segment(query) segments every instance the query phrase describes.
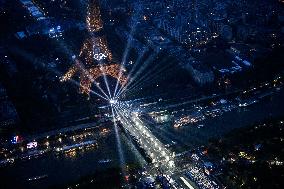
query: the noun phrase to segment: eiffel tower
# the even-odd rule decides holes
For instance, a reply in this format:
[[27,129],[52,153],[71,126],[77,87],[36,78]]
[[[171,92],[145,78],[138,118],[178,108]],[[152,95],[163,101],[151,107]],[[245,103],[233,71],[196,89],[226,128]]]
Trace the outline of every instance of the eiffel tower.
[[[90,38],[86,39],[81,48],[78,59],[76,58],[74,59],[75,61],[74,65],[70,67],[68,71],[60,78],[60,81],[63,82],[70,80],[75,74],[79,73],[80,83],[80,87],[79,92],[86,95],[90,96],[91,87],[93,82],[98,78],[102,76],[107,75],[117,79],[119,83],[123,86],[127,83],[127,78],[124,74],[126,70],[123,68],[121,68],[121,65],[112,62],[112,54],[108,47],[106,37],[101,35],[103,28],[103,23],[101,17],[100,9],[98,0],[90,0],[88,7],[87,16],[86,20],[87,28],[90,34]],[[100,62],[107,62],[103,64]]]

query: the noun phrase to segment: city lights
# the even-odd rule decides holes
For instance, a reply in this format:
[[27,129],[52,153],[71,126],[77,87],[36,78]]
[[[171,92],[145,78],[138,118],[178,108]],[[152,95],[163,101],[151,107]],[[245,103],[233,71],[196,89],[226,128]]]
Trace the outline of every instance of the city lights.
[[118,100],[116,99],[110,99],[109,102],[111,105],[114,105],[118,103]]
[[0,166],[1,188],[66,188],[70,189],[95,188],[137,188],[190,189],[283,188],[284,153],[284,63],[284,0],[78,0],[24,0],[14,1],[2,0],[0,11],[1,28],[0,63]]
[[[111,98],[110,90],[108,85],[109,85],[105,76],[110,76],[117,79],[117,82],[123,87],[127,82],[127,78],[124,74],[125,70],[122,65],[112,63],[112,54],[109,49],[107,43],[106,36],[96,37],[92,36],[85,41],[83,45],[79,54],[79,58],[74,57],[75,64],[60,78],[60,81],[63,82],[70,80],[77,72],[79,73],[80,83],[80,93],[90,96],[91,88],[96,79],[100,77],[104,77],[104,80],[108,90],[109,94],[106,98]],[[88,12],[86,21],[90,32],[98,32],[102,30],[103,26],[100,13],[100,10],[98,6],[98,2],[95,0],[90,3],[88,8]],[[97,85],[96,86],[100,89],[103,94],[107,94]],[[104,59],[108,63],[101,63]]]

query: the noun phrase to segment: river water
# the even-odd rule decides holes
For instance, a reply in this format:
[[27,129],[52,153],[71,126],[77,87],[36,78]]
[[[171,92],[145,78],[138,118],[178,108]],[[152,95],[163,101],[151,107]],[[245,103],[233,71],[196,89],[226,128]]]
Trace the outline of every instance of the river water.
[[[114,133],[113,133],[107,138],[98,143],[98,148],[85,151],[80,151],[72,156],[68,156],[64,154],[56,155],[52,153],[46,155],[35,159],[19,162],[7,167],[0,168],[1,188],[36,188],[40,189],[45,188],[53,188],[53,186],[64,186],[77,181],[82,177],[89,176],[105,170],[109,168],[120,168],[120,159],[118,154],[116,141]],[[127,138],[122,134],[120,138],[125,161],[128,164],[134,164],[139,167],[145,164],[142,157]],[[27,179],[33,177],[43,175],[48,175],[46,178],[35,181],[27,181]],[[109,162],[100,162],[100,160],[112,160]]]
[[[64,185],[77,180],[85,176],[93,174],[111,167],[119,167],[120,163],[115,136],[116,135],[112,134],[100,143],[98,148],[88,151],[78,153],[72,157],[63,155],[57,156],[53,154],[47,154],[46,156],[24,162],[20,162],[8,167],[0,168],[0,179],[11,188],[16,188],[14,186],[22,186],[22,188],[47,188],[56,185]],[[192,125],[188,125],[177,129],[170,125],[164,126],[160,126],[154,129],[154,134],[165,144],[172,140],[176,142],[175,152],[180,152],[202,145],[206,145],[209,139],[213,137],[220,137],[235,128],[246,126],[265,119],[284,115],[284,108],[283,104],[284,92],[282,89],[271,96],[245,108],[237,108],[218,117],[204,120],[201,124],[205,127],[199,128]],[[139,153],[124,135],[121,135],[122,145],[124,152],[124,158],[126,163],[131,163],[144,166],[145,162]],[[25,179],[45,174],[49,176],[45,179],[29,182]],[[111,163],[98,163],[103,159],[110,159]]]
[[[284,116],[284,107],[283,103],[284,95],[284,90],[282,89],[281,91],[277,91],[271,96],[265,98],[256,103],[246,107],[247,108],[236,108],[229,112],[225,112],[223,115],[212,118],[208,118],[196,124],[190,124],[179,128],[175,128],[171,125],[166,124],[152,129],[154,133],[163,143],[168,144],[172,141],[174,141],[178,144],[174,146],[174,151],[181,152],[188,149],[197,147],[208,143],[208,139],[213,138],[219,138],[230,131],[234,129],[250,125],[263,120],[280,116]],[[199,128],[196,126],[199,124],[205,125],[203,127]]]

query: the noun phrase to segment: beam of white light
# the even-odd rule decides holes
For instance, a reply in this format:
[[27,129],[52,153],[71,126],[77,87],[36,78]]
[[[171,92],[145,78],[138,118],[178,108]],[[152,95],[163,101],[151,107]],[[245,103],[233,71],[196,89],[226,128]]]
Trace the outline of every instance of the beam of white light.
[[122,91],[121,95],[127,92],[127,94],[131,94],[137,90],[141,88],[146,84],[151,83],[151,82],[156,80],[162,76],[165,72],[165,70],[166,70],[172,67],[172,65],[170,64],[165,65],[167,66],[161,67],[159,66],[158,72],[152,73],[155,71],[150,72],[147,74],[146,74],[136,82],[130,87],[127,88],[129,89]]
[[124,68],[123,68],[127,59],[130,49],[131,43],[132,45],[132,40],[134,33],[135,33],[138,22],[136,21],[137,17],[138,16],[140,11],[139,11],[135,14],[137,15],[134,15],[132,19],[136,19],[133,22],[133,26],[131,27],[130,36],[127,40],[126,48],[125,49],[123,55],[120,69],[119,74],[118,80],[117,80],[115,88],[113,95],[114,97],[116,93],[118,88],[119,82],[120,77],[121,79],[122,73]]
[[[61,40],[57,40],[57,44],[61,47],[59,49],[65,54],[69,55],[67,56],[70,57],[74,55],[74,54],[67,46],[65,42]],[[106,84],[107,88],[108,92],[109,92],[109,96],[105,93],[103,89],[99,86],[97,82],[93,81],[98,89],[99,89],[106,98],[103,99],[109,99],[111,97],[109,89],[108,84]],[[83,72],[87,72],[88,74],[89,75],[90,75],[88,71],[84,68],[84,66],[79,59],[76,58],[75,61],[77,63],[80,65],[80,70],[81,68]],[[91,90],[92,94],[94,94],[98,95],[99,94]],[[105,74],[103,74],[105,82],[106,83],[107,83],[105,76]],[[89,31],[88,31],[90,36],[92,36],[92,33]],[[87,1],[85,1],[84,4],[87,5]],[[87,77],[92,80],[94,80],[90,77]],[[101,95],[100,96],[101,98]]]
[[[141,142],[138,142],[142,145],[146,153],[152,157],[153,162],[157,156],[159,160],[164,160],[165,157],[170,158],[172,153],[165,147],[165,145],[158,140],[147,127],[141,119],[137,116],[132,116],[131,112],[127,109],[122,109],[123,110],[117,112],[122,120],[123,119],[124,119],[123,124],[128,131],[129,132],[136,138]],[[120,109],[122,108],[118,107],[115,107],[115,111],[116,109]],[[154,153],[157,155],[153,157],[151,155]],[[164,162],[167,163],[168,165],[168,162]]]
[[148,59],[144,61],[139,69],[135,74],[134,76],[130,78],[130,80],[123,88],[120,92],[115,95],[116,97],[120,96],[122,92],[126,90],[129,86],[130,85],[135,81],[136,83],[136,78],[144,71],[150,62],[152,62],[156,55],[157,54],[153,54],[151,55],[147,58]]
[[[150,70],[141,77],[135,81],[136,82],[131,84],[133,85],[129,85],[127,89],[127,91],[132,91],[133,90],[139,88],[137,87],[141,88],[145,83],[151,83],[148,81],[151,81],[155,79],[153,78],[158,78],[160,77],[159,73],[160,74],[164,72],[164,70],[168,69],[169,65],[167,64],[163,67],[162,68],[161,63],[160,63],[156,65]],[[119,94],[120,95],[121,95],[126,92],[126,89]],[[163,62],[167,59],[164,59],[160,62]]]
[[109,96],[109,98],[112,98],[110,90],[108,81],[106,77],[105,70],[101,64],[100,63],[100,68],[103,72],[103,77],[105,85],[106,85]]
[[[137,149],[137,148],[133,142],[134,141],[130,140],[129,141],[132,151],[139,162],[142,167],[146,165],[148,163],[145,160],[145,159]],[[115,106],[113,107],[116,115],[121,116],[120,120],[121,119],[123,119],[125,123],[127,122],[129,124],[128,120],[125,119],[127,119],[124,114],[123,116],[120,110],[118,110],[118,107],[120,106]],[[125,134],[130,137],[132,136],[128,135],[130,134],[126,132]],[[123,123],[122,126],[124,127]],[[122,115],[119,115],[120,114]]]
[[[61,40],[57,40],[57,44],[61,47],[59,48],[63,53],[68,55],[68,57],[70,57],[75,54],[73,53],[72,52],[67,46],[65,42]],[[102,88],[96,83],[98,82],[95,82],[96,87],[100,90],[105,97],[104,97],[101,95],[91,90],[90,91],[91,93],[96,95],[106,100],[109,100],[110,96],[111,98],[110,91],[109,92],[109,96],[107,95],[106,94]],[[78,59],[76,60],[79,61],[80,68],[85,72],[87,72],[84,68],[84,67]],[[81,1],[80,5],[81,4],[82,6],[82,4],[86,5],[88,4],[87,1]],[[91,33],[88,29],[88,31],[90,35],[91,37],[92,35],[92,31]],[[106,84],[108,91],[109,89],[108,84]],[[89,77],[89,80],[90,78],[93,82],[93,79]],[[78,85],[78,84],[76,81],[75,83]],[[72,80],[73,82],[74,84],[74,80]],[[31,60],[32,62],[34,61],[32,60]],[[62,74],[63,73],[59,74],[62,75]],[[104,76],[106,75],[104,74],[103,74]],[[88,74],[89,76],[89,73]],[[104,78],[105,80],[105,77]],[[105,81],[106,83],[106,80]],[[80,87],[80,84],[79,85]]]
[[116,96],[116,97],[120,96],[121,93],[126,90],[129,85],[133,83],[136,79],[147,67],[156,57],[158,53],[157,51],[156,53],[154,53],[148,57],[146,61],[145,60],[139,69],[131,79],[124,87],[124,89],[114,96]]
[[[60,47],[59,49],[60,49],[62,53],[67,54],[68,57],[70,57],[74,55],[74,53],[69,49],[64,41],[60,40],[58,40],[57,43]],[[83,72],[87,72],[88,74],[89,75],[90,75],[88,71],[84,68],[84,66],[79,59],[75,58],[76,59],[72,59],[81,67],[79,67]],[[106,98],[103,97],[103,99],[109,99],[109,97],[104,91],[97,83],[98,82],[94,82],[96,86],[102,93]],[[102,97],[102,96],[95,92],[91,90],[92,94],[95,94],[101,97]],[[87,77],[92,80],[94,80],[90,77]],[[62,73],[58,74],[56,75],[62,75]]]
[[[58,49],[60,49],[62,53],[67,54],[68,57],[70,57],[74,55],[74,53],[69,49],[64,41],[60,40],[57,41],[57,44],[61,47]],[[23,50],[17,49],[17,53],[18,52],[27,59],[31,61],[31,62],[35,62],[33,61],[37,58],[31,58],[31,56],[34,56],[26,52],[23,52]],[[109,97],[99,85],[95,82],[96,87],[100,90],[105,97],[103,97],[99,94],[91,90],[92,94],[95,94],[104,99],[109,99]],[[86,71],[88,70],[85,70],[83,65],[76,57],[75,62],[78,63],[80,65],[80,69],[82,69],[82,71],[87,72],[89,76],[89,72]],[[55,69],[51,70],[49,67],[49,70],[53,71],[55,73],[60,76],[64,74],[58,72],[58,71],[55,72]],[[45,68],[47,68],[42,65],[40,65],[41,67]],[[92,80],[93,79],[89,77],[89,79],[90,79]],[[74,84],[74,79],[73,82]]]
[[[128,87],[127,93],[128,95],[136,92],[134,91],[137,90],[144,86],[146,84],[159,78],[165,71],[174,67],[177,65],[175,61],[170,61],[172,62],[166,62],[168,63],[163,66],[160,65],[162,64],[158,64],[154,67],[158,68],[155,70],[155,68],[150,70],[150,71],[143,76],[134,84],[130,87]],[[163,61],[167,60],[167,58],[162,60]],[[123,92],[126,93],[126,90]],[[156,70],[157,70],[159,71],[156,72]],[[122,96],[122,93],[121,94]]]
[[[38,59],[32,54],[27,52],[26,52],[21,49],[17,48],[13,48],[13,51],[17,53],[21,56],[26,59],[30,62],[34,64],[36,64],[42,68],[47,70],[48,71],[53,72],[55,75],[60,76],[64,74],[59,71],[53,68],[46,67],[42,62],[36,62],[34,61]],[[97,96],[106,100],[109,100],[107,94],[106,97],[102,96],[102,95],[91,90],[91,93],[97,95]],[[70,79],[71,83],[76,84],[74,85],[80,86],[80,84],[76,81],[72,79]],[[105,94],[102,89],[101,93],[102,91],[104,94],[105,96]]]
[[[90,90],[90,93],[93,94],[97,95],[97,96],[106,100],[107,101],[110,99],[108,97],[106,98],[98,93],[97,93],[92,90]],[[74,84],[78,86],[79,87],[80,87],[80,83],[72,79],[69,80],[69,81]]]
[[79,59],[76,58],[75,61],[79,67],[83,72],[87,73],[89,79],[94,83],[95,83],[96,87],[100,90],[107,99],[109,99],[109,97],[99,85],[97,82],[96,83],[92,77],[91,77],[89,72],[87,72],[89,71],[85,69],[84,66]]
[[[119,74],[115,87],[115,89],[113,95],[114,97],[116,93],[118,88],[120,78],[121,78],[124,67],[126,60],[126,56],[127,58],[126,52],[128,55],[129,50],[128,50],[125,52],[125,56],[124,54],[123,59],[121,63]],[[129,49],[130,43],[131,42],[128,42],[126,48],[126,49]]]
[[115,134],[116,138],[116,142],[119,155],[120,164],[123,176],[126,176],[125,163],[126,165],[125,161],[124,154],[122,149],[121,140],[120,136],[118,132],[118,127],[116,121],[115,115],[113,107],[111,107],[111,108],[113,119]]
[[108,101],[109,99],[110,98],[106,98],[95,92],[91,90],[90,91],[91,94],[95,94],[100,97]]
[[[140,63],[145,54],[148,50],[148,48],[144,48],[146,49],[143,49],[142,53],[140,53],[137,59],[134,64],[134,65],[131,69],[127,76],[127,81],[129,81],[132,76],[133,73],[137,67]],[[123,85],[117,92],[117,94],[115,94],[116,97],[118,93],[119,94],[121,91],[122,90],[124,89]]]
[[[103,76],[104,82],[106,86],[109,96],[106,95],[108,99],[112,98],[111,93],[110,91],[108,82],[106,76],[105,72],[101,64],[101,61],[99,62],[100,68],[103,72]],[[92,31],[91,32],[89,27],[87,27],[88,32],[91,37],[94,37],[94,35]],[[102,88],[98,86],[100,90],[104,91],[101,89]],[[94,49],[91,50],[94,51]],[[86,19],[87,21],[87,18]]]
[[132,74],[140,63],[145,54],[149,49],[146,47],[146,49],[145,47],[141,53],[139,53],[139,55],[130,71],[129,71],[127,79],[129,79],[130,76],[132,76]]

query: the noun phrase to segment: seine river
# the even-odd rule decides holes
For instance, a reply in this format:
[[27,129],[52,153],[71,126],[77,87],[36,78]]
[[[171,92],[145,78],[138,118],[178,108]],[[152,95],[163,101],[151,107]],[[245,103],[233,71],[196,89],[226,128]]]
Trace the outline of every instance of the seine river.
[[[261,121],[269,118],[273,118],[281,116],[284,116],[284,108],[283,104],[284,94],[284,90],[282,89],[279,91],[275,92],[272,96],[266,97],[258,102],[244,108],[236,108],[229,112],[225,112],[223,115],[213,118],[209,118],[194,125],[189,124],[184,126],[180,128],[175,128],[171,125],[166,125],[157,127],[153,130],[155,135],[160,139],[163,143],[168,144],[172,141],[177,142],[175,150],[177,153],[189,149],[208,144],[208,139],[213,138],[219,138],[230,131],[234,129],[250,125]],[[200,128],[196,126],[200,124],[204,126]]]
[[[1,168],[0,171],[1,180],[5,180],[13,186],[13,183],[20,183],[25,188],[47,188],[56,185],[64,185],[77,180],[85,176],[93,174],[111,167],[119,167],[121,159],[118,154],[116,139],[114,133],[108,138],[100,143],[98,148],[93,150],[78,153],[72,157],[63,155],[57,156],[53,154],[47,154],[46,156],[24,162],[20,162],[8,167]],[[283,105],[284,91],[281,90],[257,103],[245,108],[237,108],[218,117],[207,119],[200,124],[205,125],[201,128],[192,125],[188,125],[178,129],[171,126],[160,126],[156,128],[154,133],[164,144],[174,141],[177,143],[175,149],[176,153],[202,145],[206,145],[209,139],[213,137],[220,137],[235,128],[246,126],[265,119],[284,115],[284,107]],[[124,135],[121,135],[121,147],[124,152],[124,161],[129,164],[144,165],[145,162],[139,153]],[[28,178],[40,175],[49,175],[45,178],[37,181],[27,181]],[[112,162],[104,163],[100,163],[100,160],[106,160],[107,158]]]

